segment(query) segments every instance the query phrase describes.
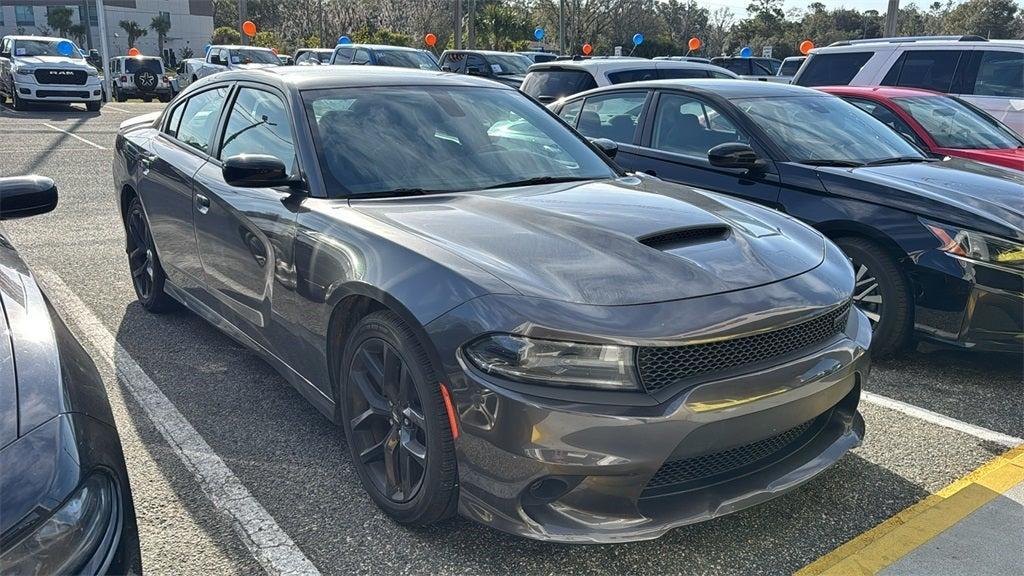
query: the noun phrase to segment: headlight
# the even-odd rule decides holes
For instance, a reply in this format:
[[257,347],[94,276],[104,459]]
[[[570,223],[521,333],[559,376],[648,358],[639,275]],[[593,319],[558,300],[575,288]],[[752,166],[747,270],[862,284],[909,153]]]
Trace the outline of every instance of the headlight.
[[996,237],[983,233],[928,221],[922,221],[929,230],[941,243],[940,250],[950,254],[974,261],[1015,268],[1024,268],[1024,244]]
[[110,546],[114,536],[112,528],[115,524],[115,513],[118,509],[116,491],[113,481],[106,473],[96,473],[88,477],[79,488],[58,510],[29,533],[0,551],[0,574],[76,574],[88,571],[95,572],[98,566],[88,566],[103,545]]
[[483,337],[469,344],[465,349],[466,356],[478,368],[486,373],[521,382],[569,387],[584,387],[611,390],[639,390],[632,348],[613,345],[590,344],[542,340],[507,334],[496,334]]
[[23,66],[19,67],[15,67],[14,70],[15,74],[22,75],[30,75],[33,73],[33,69]]
[[98,70],[94,68],[90,67],[87,70],[87,75],[90,76],[98,76]]

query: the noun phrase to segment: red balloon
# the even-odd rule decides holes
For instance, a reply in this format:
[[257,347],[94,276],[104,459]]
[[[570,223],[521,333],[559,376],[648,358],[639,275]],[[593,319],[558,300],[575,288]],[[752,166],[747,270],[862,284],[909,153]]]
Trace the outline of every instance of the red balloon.
[[242,25],[242,30],[245,34],[251,38],[256,35],[257,31],[255,23],[250,20],[246,20]]
[[809,53],[814,47],[813,41],[808,40],[804,40],[799,47],[801,53],[805,55]]
[[700,39],[696,37],[691,37],[688,42],[688,47],[690,51],[696,51],[700,49],[702,45],[702,43]]
[[133,47],[131,48],[130,48],[128,52],[128,56],[139,56],[141,53],[137,48]]
[[593,52],[593,48],[591,44],[587,43],[585,43],[582,47],[582,51],[584,55],[589,55]]
[[424,40],[425,44],[430,47],[434,47],[436,45],[437,39],[436,35],[432,33],[425,34]]

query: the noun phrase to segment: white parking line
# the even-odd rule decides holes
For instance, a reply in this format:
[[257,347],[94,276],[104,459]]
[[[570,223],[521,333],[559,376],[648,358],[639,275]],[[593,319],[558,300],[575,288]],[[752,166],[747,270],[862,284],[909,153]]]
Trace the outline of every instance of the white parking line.
[[103,357],[98,359],[111,366],[137,403],[141,405],[170,448],[193,474],[204,493],[217,510],[229,517],[238,535],[267,573],[277,575],[319,575],[318,570],[206,442],[93,313],[61,279],[54,271],[37,268],[34,273],[45,287],[51,299],[62,312],[62,317],[74,326],[76,334],[91,344]]
[[46,127],[56,131],[64,133],[95,148],[102,150],[107,150],[107,148],[95,143],[90,141],[71,132],[67,131],[47,123],[41,123]]
[[861,398],[866,402],[894,410],[930,423],[957,431],[988,441],[1009,447],[1015,447],[1024,443],[1024,439],[994,431],[989,429],[971,424],[920,407],[863,390]]
[[109,104],[104,104],[103,108],[109,109],[120,112],[127,113],[132,113],[132,111],[114,106]]

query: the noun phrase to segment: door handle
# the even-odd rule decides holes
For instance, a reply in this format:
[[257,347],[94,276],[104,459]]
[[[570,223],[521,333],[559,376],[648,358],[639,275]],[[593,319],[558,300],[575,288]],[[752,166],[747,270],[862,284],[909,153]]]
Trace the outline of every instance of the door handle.
[[197,211],[201,214],[206,214],[209,210],[210,206],[210,202],[209,198],[201,194],[195,194],[195,203]]

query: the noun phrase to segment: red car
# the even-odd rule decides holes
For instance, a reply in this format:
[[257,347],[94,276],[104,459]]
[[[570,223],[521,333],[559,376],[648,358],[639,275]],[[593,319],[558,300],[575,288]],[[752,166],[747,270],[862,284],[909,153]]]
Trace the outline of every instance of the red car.
[[940,93],[921,89],[886,87],[839,86],[818,88],[823,91],[838,96],[862,109],[914,142],[922,149],[936,155],[961,157],[1024,171],[1024,141],[1009,128],[973,105],[958,98]]

